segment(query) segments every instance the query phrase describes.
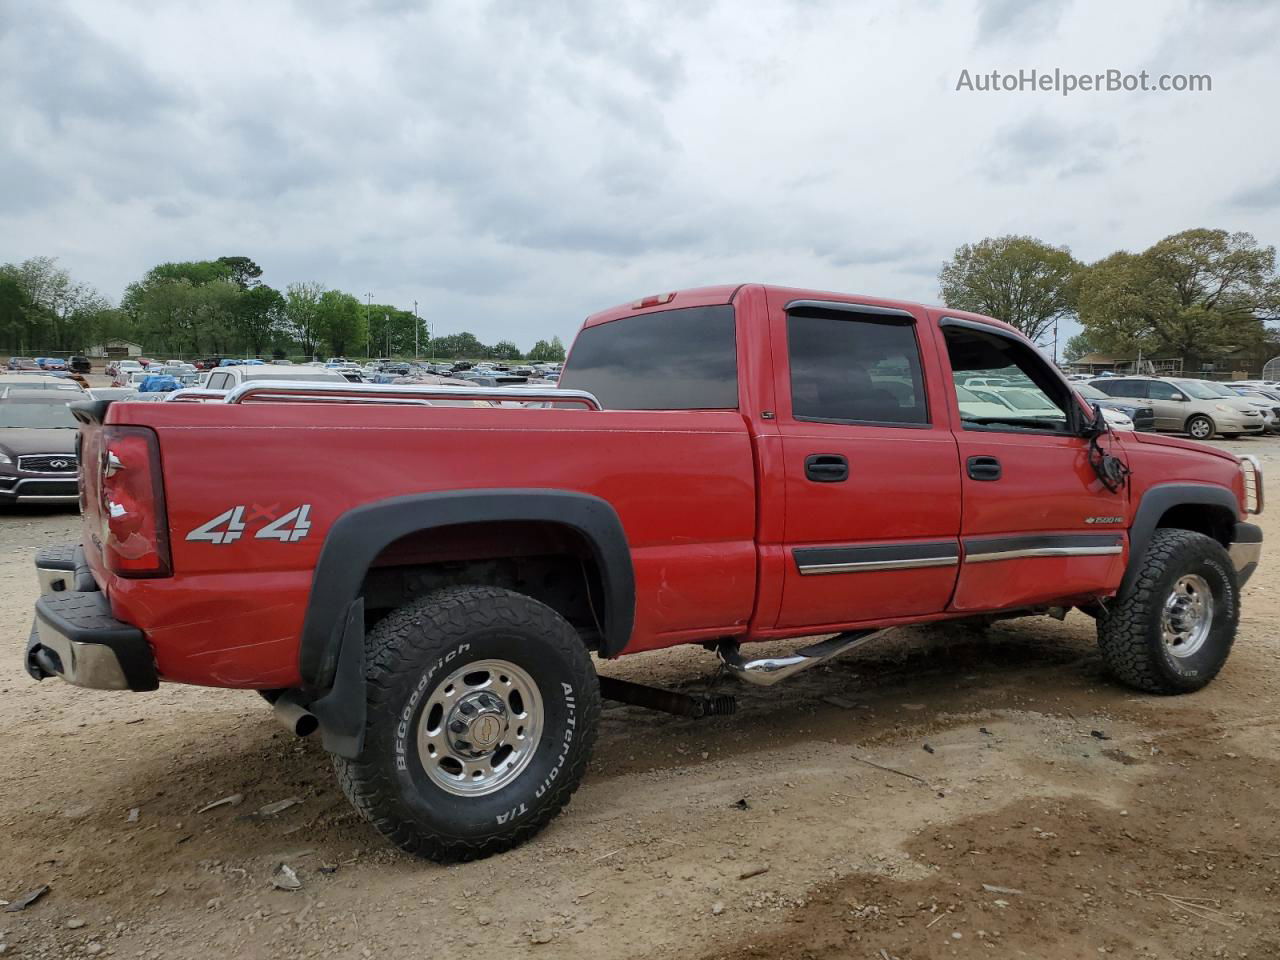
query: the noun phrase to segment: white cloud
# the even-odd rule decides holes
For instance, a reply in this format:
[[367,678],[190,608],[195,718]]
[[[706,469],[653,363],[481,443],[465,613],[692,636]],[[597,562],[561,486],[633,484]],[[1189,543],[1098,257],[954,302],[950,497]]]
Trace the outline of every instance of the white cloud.
[[[1280,134],[1260,120],[1259,105],[1280,78],[1280,64],[1256,37],[1274,36],[1280,12],[1270,3],[1133,2],[918,2],[895,6],[823,3],[720,3],[520,4],[329,2],[136,5],[113,0],[31,5],[0,26],[0,100],[7,132],[0,144],[0,261],[48,254],[113,297],[157,261],[235,254],[253,256],[274,286],[308,278],[404,306],[413,301],[445,331],[468,328],[484,339],[571,336],[585,312],[644,294],[696,284],[759,280],[934,300],[937,268],[957,244],[1004,232],[1032,233],[1091,259],[1195,225],[1253,230],[1265,244],[1275,239],[1274,162]],[[1032,68],[1090,72],[1110,69],[1213,73],[1212,94],[956,93],[959,72]]]

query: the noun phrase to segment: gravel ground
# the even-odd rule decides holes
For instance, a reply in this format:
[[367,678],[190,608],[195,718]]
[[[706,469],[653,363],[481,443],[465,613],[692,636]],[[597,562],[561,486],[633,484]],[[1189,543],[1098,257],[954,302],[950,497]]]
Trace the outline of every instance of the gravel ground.
[[[75,539],[78,521],[69,513],[42,507],[0,514],[0,616],[11,653],[0,661],[0,837],[0,899],[12,900],[47,883],[49,892],[22,912],[0,912],[0,952],[7,956],[238,957],[539,955],[560,958],[945,958],[1280,957],[1280,702],[1280,653],[1275,634],[1280,567],[1266,562],[1244,592],[1240,639],[1224,673],[1206,692],[1174,699],[1136,695],[1105,678],[1088,617],[1007,621],[981,635],[961,628],[909,630],[773,689],[740,688],[736,717],[693,722],[625,707],[607,710],[590,774],[568,810],[532,843],[501,857],[451,868],[415,861],[392,850],[345,804],[318,743],[288,737],[254,694],[167,686],[152,694],[106,693],[31,681],[19,661],[37,591],[30,560],[38,546]],[[700,689],[714,671],[709,653],[687,648],[607,664],[604,671],[636,680]],[[1258,439],[1223,445],[1260,454],[1274,472],[1280,441]],[[270,878],[281,862],[297,871],[301,890],[275,890]],[[247,819],[244,814],[288,797],[299,801],[272,818]],[[200,812],[207,803],[235,795],[243,801]],[[1264,515],[1268,538],[1280,538],[1280,524]]]

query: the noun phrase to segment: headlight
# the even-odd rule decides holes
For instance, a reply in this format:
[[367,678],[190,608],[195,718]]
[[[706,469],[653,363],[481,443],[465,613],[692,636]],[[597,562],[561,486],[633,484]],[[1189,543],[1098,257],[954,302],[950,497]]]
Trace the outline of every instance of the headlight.
[[1215,404],[1215,409],[1221,412],[1236,412],[1230,407],[1220,404]]
[[0,450],[0,464],[12,464],[13,462],[12,458],[6,453]]

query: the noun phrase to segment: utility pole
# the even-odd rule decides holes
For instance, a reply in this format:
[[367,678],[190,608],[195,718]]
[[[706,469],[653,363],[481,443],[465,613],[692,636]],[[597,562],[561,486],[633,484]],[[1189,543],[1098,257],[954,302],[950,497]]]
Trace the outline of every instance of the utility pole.
[[1056,317],[1054,321],[1053,346],[1053,361],[1055,366],[1057,366],[1058,358],[1058,320]]
[[416,362],[419,358],[419,332],[420,322],[418,314],[418,303],[415,298],[413,302],[413,306],[415,322],[415,353],[414,358]]
[[366,358],[371,358],[371,328],[370,321],[371,299],[371,293],[366,293]]

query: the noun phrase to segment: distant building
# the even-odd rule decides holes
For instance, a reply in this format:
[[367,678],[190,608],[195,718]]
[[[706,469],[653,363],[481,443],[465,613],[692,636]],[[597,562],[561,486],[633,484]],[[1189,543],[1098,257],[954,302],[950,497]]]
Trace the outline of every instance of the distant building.
[[118,339],[107,339],[104,343],[89,348],[87,355],[92,358],[121,359],[141,357],[143,350],[143,346],[130,340]]

